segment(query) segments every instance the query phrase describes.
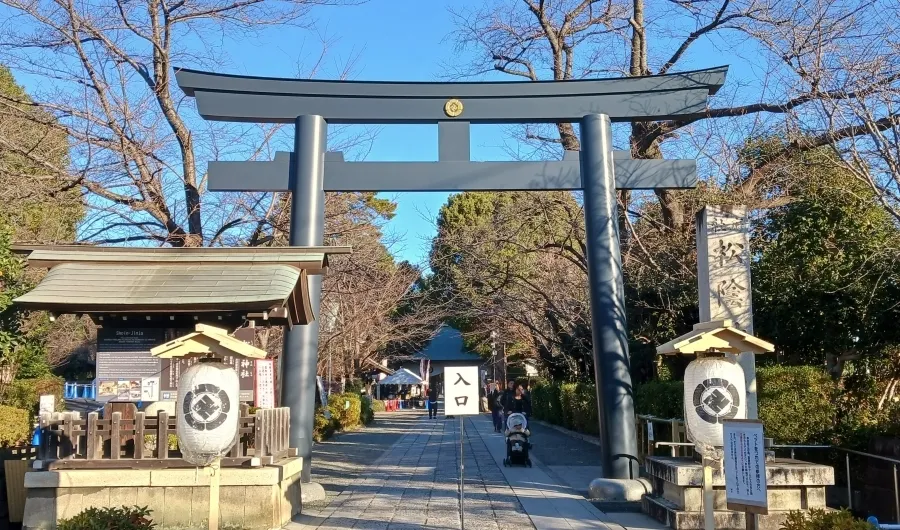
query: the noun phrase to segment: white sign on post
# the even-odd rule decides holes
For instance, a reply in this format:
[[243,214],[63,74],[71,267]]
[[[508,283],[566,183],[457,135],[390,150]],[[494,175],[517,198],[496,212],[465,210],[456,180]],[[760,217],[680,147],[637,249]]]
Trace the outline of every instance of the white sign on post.
[[51,395],[41,395],[39,398],[39,413],[51,413],[55,412],[56,399],[55,395],[49,394]]
[[477,366],[444,367],[444,379],[445,415],[449,416],[472,415],[479,415],[479,374]]
[[727,509],[762,514],[768,514],[764,438],[763,423],[751,420],[727,420],[723,422],[724,432],[724,470],[726,490]]

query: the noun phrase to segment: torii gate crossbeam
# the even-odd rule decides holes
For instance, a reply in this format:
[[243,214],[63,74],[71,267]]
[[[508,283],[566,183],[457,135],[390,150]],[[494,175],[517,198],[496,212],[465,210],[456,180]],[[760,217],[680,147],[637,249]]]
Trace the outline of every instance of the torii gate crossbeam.
[[[708,98],[723,85],[728,67],[659,76],[558,82],[422,83],[323,81],[237,76],[177,69],[176,80],[187,95],[195,97],[200,115],[211,121],[295,123],[294,153],[280,153],[270,162],[210,162],[208,181],[210,191],[292,191],[291,245],[323,245],[324,191],[431,191],[584,190],[593,340],[601,440],[603,476],[612,479],[637,478],[637,453],[618,230],[616,189],[688,188],[696,185],[696,163],[689,160],[634,160],[612,149],[611,122],[673,119],[704,112]],[[470,162],[469,124],[491,123],[551,123],[579,122],[582,148],[581,153],[566,153],[561,161],[521,162]],[[439,129],[439,160],[435,162],[345,162],[341,153],[326,153],[326,137],[328,124],[437,124]],[[291,441],[305,458],[304,480],[308,480],[314,409],[318,324],[294,327],[286,336],[283,362],[282,405],[292,407]],[[309,282],[314,312],[318,312],[321,287],[317,276]]]

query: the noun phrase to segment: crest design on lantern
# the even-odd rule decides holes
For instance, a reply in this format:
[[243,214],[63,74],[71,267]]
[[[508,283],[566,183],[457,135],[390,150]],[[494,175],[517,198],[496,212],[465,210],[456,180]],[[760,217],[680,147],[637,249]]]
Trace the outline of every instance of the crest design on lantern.
[[735,419],[740,410],[741,400],[740,393],[734,384],[723,378],[709,378],[698,384],[694,390],[692,402],[698,417],[709,424],[718,424],[725,420]]
[[213,384],[199,384],[184,395],[183,406],[184,420],[192,428],[201,431],[211,431],[221,426],[227,420],[231,407],[230,400],[226,391]]

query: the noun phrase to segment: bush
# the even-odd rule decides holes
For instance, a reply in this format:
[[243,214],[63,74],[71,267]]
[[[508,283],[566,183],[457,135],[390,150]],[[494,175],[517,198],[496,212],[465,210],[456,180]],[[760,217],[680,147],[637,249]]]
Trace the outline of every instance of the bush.
[[562,415],[562,405],[560,399],[560,393],[561,385],[557,383],[542,383],[535,386],[531,391],[532,409],[533,416],[537,419],[549,422],[560,426],[563,422]]
[[333,416],[338,422],[342,430],[347,430],[355,428],[361,424],[361,400],[359,394],[347,393],[335,394],[329,397],[329,407]]
[[373,412],[385,412],[386,408],[384,401],[376,399],[370,399]]
[[367,396],[361,396],[360,401],[361,407],[360,420],[363,425],[367,425],[371,424],[374,419],[374,413],[372,405],[372,400]]
[[32,414],[37,415],[39,408],[39,399],[41,395],[52,394],[56,396],[57,411],[63,410],[64,380],[58,377],[48,376],[35,379],[17,379],[8,385],[3,401],[5,405],[26,410]]
[[807,366],[783,366],[760,367],[757,372],[758,382],[759,417],[763,422],[767,436],[775,439],[778,443],[791,444],[828,443],[830,434],[834,428],[836,420],[838,393],[837,387],[827,374],[818,368]]
[[0,447],[5,447],[18,445],[24,442],[30,442],[32,432],[31,415],[29,411],[4,405],[0,405]]
[[634,402],[636,414],[649,415],[661,418],[671,419],[684,417],[683,394],[683,381],[668,381],[654,380],[643,384],[636,385],[635,390]]
[[313,438],[316,442],[321,442],[331,437],[338,428],[339,425],[333,414],[330,419],[326,418],[324,413],[326,409],[320,408],[316,411],[315,416]]
[[849,511],[827,511],[820,509],[813,509],[806,513],[794,511],[788,514],[787,519],[781,526],[781,530],[874,530],[874,526],[863,520],[855,519]]
[[152,529],[157,526],[150,520],[150,510],[145,507],[135,507],[103,508],[89,508],[69,519],[60,520],[57,524],[58,530],[137,530]]

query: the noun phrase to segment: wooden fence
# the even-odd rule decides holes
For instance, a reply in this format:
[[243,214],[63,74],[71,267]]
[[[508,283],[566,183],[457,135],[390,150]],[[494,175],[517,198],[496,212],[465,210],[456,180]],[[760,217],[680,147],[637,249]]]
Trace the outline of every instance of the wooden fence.
[[[107,419],[94,412],[83,419],[78,412],[43,414],[40,419],[41,439],[37,457],[43,469],[107,469],[130,468],[136,469],[182,467],[195,467],[182,459],[175,440],[170,448],[170,439],[176,434],[176,418],[160,410],[157,416],[147,416],[141,412],[135,413],[134,418],[123,418],[121,412],[113,412]],[[241,410],[238,432],[234,446],[222,460],[221,466],[263,466],[283,458],[297,455],[297,450],[289,447],[290,412],[288,408],[258,409],[254,415],[250,414],[245,404]]]

